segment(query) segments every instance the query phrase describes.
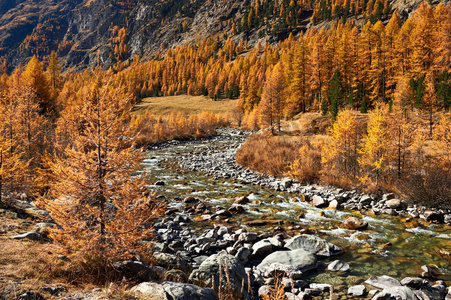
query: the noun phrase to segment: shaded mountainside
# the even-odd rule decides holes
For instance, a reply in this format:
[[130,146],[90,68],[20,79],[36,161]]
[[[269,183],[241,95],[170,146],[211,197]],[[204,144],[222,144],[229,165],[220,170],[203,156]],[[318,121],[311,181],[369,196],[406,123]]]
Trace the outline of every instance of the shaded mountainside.
[[259,41],[273,43],[285,38],[291,33],[296,34],[311,26],[327,26],[331,20],[353,18],[359,23],[381,19],[386,20],[394,9],[398,9],[402,17],[406,18],[419,4],[418,0],[398,0],[389,2],[385,0],[354,1],[346,0],[311,1],[301,0],[266,0],[260,1],[238,0],[125,0],[0,0],[0,71],[10,71],[19,64],[25,64],[32,55],[36,55],[44,62],[53,49],[61,57],[65,69],[71,68],[79,69],[99,63],[110,66],[136,55],[146,58],[157,56],[160,49],[190,43],[209,37],[221,40],[231,37],[237,42],[245,39],[251,47]]

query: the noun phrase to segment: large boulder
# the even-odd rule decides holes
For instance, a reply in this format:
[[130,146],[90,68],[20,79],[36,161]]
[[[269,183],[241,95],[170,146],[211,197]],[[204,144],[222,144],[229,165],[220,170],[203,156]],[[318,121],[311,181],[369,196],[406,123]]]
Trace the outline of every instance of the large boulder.
[[155,269],[148,266],[144,263],[140,261],[128,260],[126,261],[117,261],[112,263],[113,267],[127,279],[132,280],[139,281],[137,282],[149,281],[153,279],[158,279],[160,271]]
[[137,296],[139,296],[139,299],[155,299],[168,300],[168,298],[164,289],[160,284],[152,282],[143,282],[133,287],[132,287],[130,291]]
[[353,216],[349,216],[342,225],[342,227],[346,229],[357,230],[362,230],[367,228],[368,227],[368,223],[365,221],[360,219]]
[[[248,297],[247,292],[248,279],[243,265],[237,257],[222,252],[217,254],[212,255],[205,260],[197,269],[193,270],[189,277],[189,280],[194,283],[204,286],[212,286],[212,277],[214,277],[214,282],[216,286],[220,281],[223,288],[227,288],[227,282],[226,273],[227,271],[230,281],[230,288],[237,296],[242,290],[243,292],[242,296],[246,298]],[[242,282],[244,278],[245,286],[246,287],[242,288]],[[221,274],[219,273],[221,268]]]
[[11,237],[14,239],[26,239],[36,241],[42,241],[43,239],[42,235],[38,233],[34,232],[27,232],[29,233],[20,234],[22,235],[18,235]]
[[339,247],[335,245],[330,243],[323,239],[316,236],[306,234],[302,234],[294,237],[290,239],[286,242],[285,247],[291,250],[302,249],[317,255],[320,256],[331,257],[329,256],[337,255],[343,253],[343,250]]
[[303,249],[295,249],[297,250],[285,251],[278,251],[271,254],[266,257],[257,267],[258,271],[266,276],[271,276],[275,272],[280,272],[285,273],[288,277],[292,276],[294,280],[295,279],[299,279],[303,273],[317,268],[317,260],[316,256],[312,253]]

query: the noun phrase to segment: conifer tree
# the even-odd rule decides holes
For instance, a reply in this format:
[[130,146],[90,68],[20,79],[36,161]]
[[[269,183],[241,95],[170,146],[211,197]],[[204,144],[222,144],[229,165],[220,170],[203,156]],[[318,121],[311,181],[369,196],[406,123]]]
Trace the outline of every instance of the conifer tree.
[[387,125],[385,114],[386,108],[385,106],[380,106],[369,113],[369,119],[367,129],[367,133],[364,137],[362,145],[358,151],[361,155],[358,161],[361,166],[366,169],[368,175],[364,176],[360,179],[364,182],[375,180],[376,186],[384,176],[384,173],[390,160],[389,146],[390,142],[389,129]]
[[262,99],[261,103],[259,105],[259,110],[261,122],[263,125],[271,127],[272,131],[274,135],[274,126],[278,127],[277,128],[277,132],[280,132],[280,127],[281,119],[283,111],[284,93],[283,94],[284,86],[284,69],[282,63],[277,63],[271,73],[269,78],[266,83],[263,90]]
[[115,259],[129,258],[138,254],[144,254],[145,245],[142,240],[151,237],[151,229],[148,225],[151,220],[161,215],[161,206],[152,200],[145,191],[144,179],[132,173],[137,171],[141,157],[140,153],[133,146],[133,139],[127,136],[130,108],[130,95],[126,94],[123,88],[113,87],[108,75],[105,79],[98,70],[93,76],[95,80],[89,88],[84,90],[83,101],[77,104],[79,112],[85,119],[79,131],[73,133],[68,145],[60,145],[56,155],[47,159],[46,164],[51,173],[49,175],[51,179],[49,193],[39,201],[60,228],[51,231],[51,237],[73,253],[80,253],[88,258],[95,259],[101,258],[106,267]]

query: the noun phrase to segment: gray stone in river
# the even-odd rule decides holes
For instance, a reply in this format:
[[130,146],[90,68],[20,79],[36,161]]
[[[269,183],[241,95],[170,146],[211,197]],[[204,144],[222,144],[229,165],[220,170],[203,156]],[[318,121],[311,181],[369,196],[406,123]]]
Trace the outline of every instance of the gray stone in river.
[[253,256],[257,258],[262,259],[276,250],[280,249],[282,246],[282,244],[278,239],[274,238],[268,238],[260,241],[256,243],[252,246]]
[[372,276],[367,280],[364,282],[366,283],[377,288],[384,289],[392,287],[401,286],[401,283],[397,280],[389,276],[384,275],[382,276]]
[[393,286],[382,290],[384,291],[381,292],[376,294],[372,299],[373,300],[418,300],[418,299],[415,294],[410,288],[403,286]]
[[295,279],[299,279],[302,274],[303,273],[317,268],[317,260],[316,256],[312,253],[303,249],[295,249],[297,250],[285,251],[278,251],[273,253],[268,256],[257,266],[257,270],[266,275],[275,271],[285,272],[289,277],[290,275]]
[[236,254],[235,257],[239,259],[243,264],[246,264],[249,260],[250,254],[251,256],[251,252],[248,248],[244,247],[242,247],[238,249]]
[[316,236],[306,234],[302,234],[294,237],[290,239],[286,242],[285,247],[291,250],[299,249],[303,249],[306,251],[310,252],[319,256],[325,256],[327,257],[343,253],[343,250],[339,247],[335,245],[330,243],[323,239]]
[[368,223],[365,221],[360,219],[353,216],[349,216],[342,225],[342,227],[346,229],[357,230],[362,230],[367,228],[368,227]]
[[427,284],[427,281],[421,278],[417,278],[407,277],[405,278],[404,278],[399,282],[404,286],[408,286],[409,288],[418,290],[419,289],[424,285]]
[[399,199],[393,199],[386,201],[385,204],[388,207],[392,209],[399,209],[406,208],[407,206],[405,202]]
[[[212,255],[205,260],[197,269],[193,270],[189,277],[190,281],[196,284],[200,284],[204,286],[212,286],[212,277],[214,277],[215,284],[218,285],[219,281],[219,266],[221,266],[223,284],[227,284],[225,273],[227,271],[230,279],[230,285],[232,290],[238,293],[243,290],[242,296],[246,298],[247,296],[247,276],[243,264],[236,257],[221,251],[220,253]],[[241,283],[244,278],[245,286],[242,290]]]
[[360,297],[364,296],[366,292],[366,288],[365,285],[358,285],[350,287],[349,286],[347,293],[348,294],[355,296]]
[[350,265],[339,260],[336,260],[334,261],[328,265],[327,270],[330,271],[335,272],[339,271],[344,272],[349,271],[350,267],[348,266]]
[[323,198],[321,196],[315,195],[312,198],[312,202],[313,206],[314,206],[318,208],[327,207],[328,205],[327,201]]

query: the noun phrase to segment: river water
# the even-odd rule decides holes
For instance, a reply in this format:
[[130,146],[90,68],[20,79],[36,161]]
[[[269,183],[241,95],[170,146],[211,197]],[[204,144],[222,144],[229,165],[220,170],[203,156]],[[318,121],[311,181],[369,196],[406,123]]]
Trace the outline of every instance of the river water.
[[[237,196],[247,196],[252,203],[243,205],[247,212],[232,217],[232,222],[238,227],[245,227],[248,231],[263,232],[273,232],[276,226],[280,226],[277,221],[284,221],[283,227],[289,235],[294,235],[301,229],[306,229],[345,249],[345,254],[331,259],[339,259],[350,264],[351,272],[345,276],[338,276],[327,271],[311,275],[310,281],[325,283],[353,285],[372,276],[388,275],[400,280],[405,277],[415,277],[421,274],[420,267],[425,264],[437,266],[444,275],[439,277],[451,285],[451,259],[438,254],[439,250],[451,251],[451,226],[428,223],[418,219],[409,220],[401,216],[375,215],[365,212],[323,209],[316,208],[307,203],[293,200],[297,195],[276,191],[250,184],[243,184],[233,179],[214,179],[203,174],[175,167],[177,159],[186,153],[211,149],[212,145],[220,148],[230,143],[239,143],[243,138],[238,136],[225,139],[187,143],[148,151],[143,164],[151,182],[164,181],[166,186],[152,186],[159,195],[164,195],[169,199],[191,196],[204,200],[209,206],[229,208]],[[362,218],[370,224],[367,230],[359,231],[342,229],[340,225],[348,215],[354,215]],[[272,224],[264,227],[249,227],[244,224],[253,220],[264,220]],[[214,227],[210,220],[194,222],[192,226],[198,229]],[[170,200],[168,207],[183,210],[183,205],[180,200]],[[324,267],[329,261],[323,259]]]

